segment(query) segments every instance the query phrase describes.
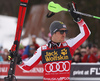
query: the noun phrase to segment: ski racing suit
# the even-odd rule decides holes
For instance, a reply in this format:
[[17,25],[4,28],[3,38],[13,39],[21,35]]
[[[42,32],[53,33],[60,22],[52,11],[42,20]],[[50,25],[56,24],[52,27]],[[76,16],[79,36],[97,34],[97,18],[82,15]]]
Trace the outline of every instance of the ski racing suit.
[[42,60],[44,70],[44,74],[43,81],[70,81],[70,73],[71,65],[72,57],[74,53],[75,50],[87,39],[90,34],[90,31],[87,26],[83,20],[84,19],[80,19],[82,20],[76,23],[79,25],[80,32],[76,37],[69,39],[66,41],[65,41],[58,46],[57,47],[56,49],[50,48],[49,49],[48,44],[42,46],[38,48],[34,55],[26,62],[24,62],[20,65],[18,66],[22,69],[25,70],[29,70],[33,68],[35,66]]

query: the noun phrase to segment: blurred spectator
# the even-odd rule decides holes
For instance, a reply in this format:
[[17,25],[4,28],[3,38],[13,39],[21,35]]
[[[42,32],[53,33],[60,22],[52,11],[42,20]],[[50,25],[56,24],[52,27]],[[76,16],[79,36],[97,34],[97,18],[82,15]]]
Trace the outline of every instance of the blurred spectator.
[[44,37],[45,31],[46,30],[42,27],[39,34],[39,38],[40,36],[41,38]]
[[0,44],[0,53],[2,53],[3,46]]
[[100,50],[98,50],[97,55],[99,63],[100,61]]
[[29,58],[32,57],[36,50],[35,51],[35,46],[31,45],[30,44],[29,54],[30,52],[29,57]]
[[4,61],[9,61],[8,58],[9,53],[8,49],[5,48],[2,53],[2,58],[3,56]]
[[98,48],[96,44],[93,44],[92,49],[93,54],[97,56]]
[[0,53],[0,62],[4,61],[3,60],[3,58]]
[[32,43],[35,47],[35,51],[36,50],[40,47],[36,42],[36,35],[32,35]]
[[36,50],[35,51],[35,46],[33,45],[30,45],[26,46],[24,53],[22,55],[22,60],[28,60],[32,55],[33,57],[33,53],[34,54]]
[[79,53],[80,51],[81,50],[77,49],[76,48],[75,53]]
[[80,52],[82,56],[83,58],[86,53],[86,48],[82,48],[81,47]]
[[24,50],[25,47],[21,44],[20,43],[19,48],[18,55],[19,53],[21,57],[23,53],[25,49]]
[[81,62],[81,58],[82,56],[80,52],[76,53],[75,53],[73,57],[72,62],[79,63]]
[[3,61],[2,52],[2,48],[3,48],[1,44],[0,47],[0,62]]
[[28,60],[32,55],[33,57],[34,52],[40,47],[36,42],[36,35],[31,35],[33,36],[29,35],[29,45],[26,46],[22,55],[22,60]]
[[87,52],[84,56],[82,60],[82,62],[85,62],[94,63],[98,62],[98,58],[97,57],[94,53],[94,48],[93,44],[89,44],[86,48]]
[[48,37],[45,36],[45,30],[42,26],[39,36],[43,39],[48,43],[48,40],[49,42],[51,38],[51,34],[49,33],[48,32]]

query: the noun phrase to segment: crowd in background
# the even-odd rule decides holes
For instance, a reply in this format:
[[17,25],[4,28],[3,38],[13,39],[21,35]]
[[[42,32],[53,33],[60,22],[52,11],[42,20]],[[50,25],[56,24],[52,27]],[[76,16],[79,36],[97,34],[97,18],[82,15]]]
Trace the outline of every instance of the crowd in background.
[[85,47],[80,46],[78,49],[77,48],[72,59],[72,62],[77,63],[95,63],[100,62],[100,50],[99,50],[97,45],[95,44],[90,43]]
[[[35,52],[39,47],[39,46],[36,42],[36,36],[34,35],[31,36],[32,43],[28,44],[30,45],[24,46],[21,44],[19,45],[19,49],[18,54],[21,56],[22,60],[28,60],[32,55],[33,57],[33,55]],[[0,60],[1,62],[6,61],[10,61],[8,60],[9,50],[7,49],[3,49],[2,45],[0,48]]]
[[[100,51],[97,45],[92,43],[89,43],[84,47],[81,46],[75,50],[74,55],[72,58],[72,63],[95,63],[100,62]],[[37,44],[36,39],[36,35],[32,35],[31,37],[32,41],[32,43],[26,46],[23,46],[21,43],[19,47],[19,52],[18,52],[20,55],[22,59],[22,60],[26,61],[27,60],[32,56],[33,56],[33,55],[40,46]],[[9,50],[7,49],[3,49],[2,45],[0,48],[0,62],[6,61],[10,61],[8,60]],[[43,39],[44,41],[48,42],[51,38],[51,36],[49,32],[47,37],[45,36],[45,32],[44,28],[41,28],[41,33],[40,31],[39,37]]]

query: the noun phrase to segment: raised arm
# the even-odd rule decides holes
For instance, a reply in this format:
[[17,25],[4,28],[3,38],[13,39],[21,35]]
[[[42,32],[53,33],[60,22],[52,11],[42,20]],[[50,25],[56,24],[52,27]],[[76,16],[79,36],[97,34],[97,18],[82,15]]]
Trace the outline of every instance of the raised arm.
[[89,36],[91,32],[90,31],[88,27],[84,21],[83,20],[82,18],[81,21],[77,22],[77,23],[79,26],[80,32],[77,36],[66,41],[71,48],[72,46],[74,50],[78,48]]
[[81,15],[74,13],[74,11],[77,11],[77,8],[75,3],[73,1],[70,5],[70,2],[68,5],[70,12],[70,13],[74,20],[79,26],[80,32],[81,33],[74,38],[70,39],[67,41],[65,42],[67,42],[69,46],[73,48],[73,50],[77,49],[88,37],[90,35],[90,31],[86,24],[82,18]]
[[24,60],[21,65],[19,65],[20,68],[24,70],[30,70],[34,67],[40,62],[42,58],[41,57],[41,47],[39,47],[32,57],[27,61],[24,62]]

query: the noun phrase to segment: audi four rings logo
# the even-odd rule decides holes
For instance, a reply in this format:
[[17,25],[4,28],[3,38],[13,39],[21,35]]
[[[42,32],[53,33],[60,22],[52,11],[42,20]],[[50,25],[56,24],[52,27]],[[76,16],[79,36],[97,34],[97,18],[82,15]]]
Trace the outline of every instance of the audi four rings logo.
[[47,63],[45,66],[45,71],[48,72],[58,72],[69,71],[70,67],[70,63],[67,61],[63,62],[57,62],[59,63],[55,62],[51,63]]

